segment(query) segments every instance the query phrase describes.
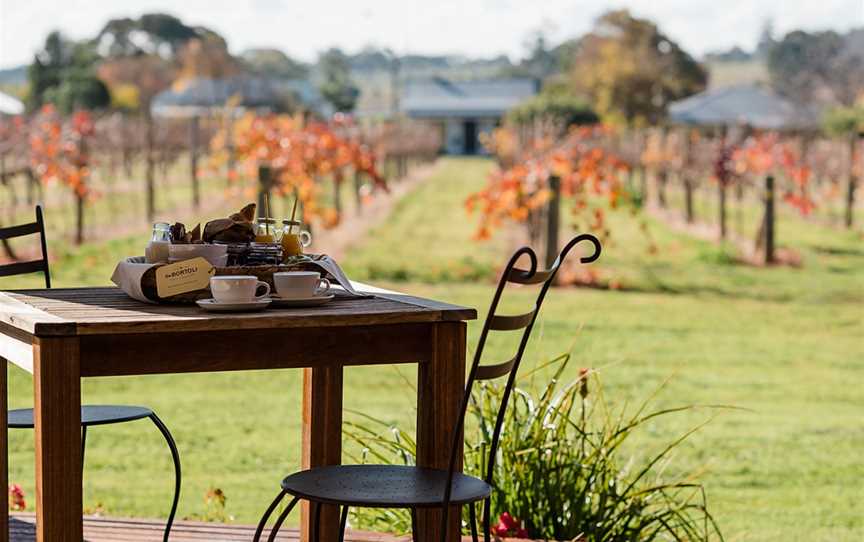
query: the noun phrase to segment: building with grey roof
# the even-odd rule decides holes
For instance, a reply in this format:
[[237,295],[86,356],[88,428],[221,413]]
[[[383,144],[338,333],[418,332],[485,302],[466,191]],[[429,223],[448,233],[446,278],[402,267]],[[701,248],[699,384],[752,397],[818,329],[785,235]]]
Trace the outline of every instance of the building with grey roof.
[[156,95],[151,104],[151,113],[156,116],[196,116],[205,115],[213,110],[224,108],[229,99],[236,95],[240,98],[238,109],[260,109],[269,111],[280,110],[291,99],[298,100],[310,111],[327,116],[332,112],[316,88],[307,81],[276,80],[267,78],[240,76],[224,79],[196,78],[184,83],[180,88],[166,90]]
[[489,132],[499,124],[507,111],[524,100],[537,94],[539,87],[537,80],[525,78],[457,81],[437,77],[431,79],[406,82],[403,86],[399,102],[400,110],[407,117],[436,123],[443,132],[444,150],[449,154],[476,154],[485,152],[480,142],[481,134]]
[[818,114],[809,108],[796,105],[764,87],[756,84],[744,84],[711,89],[672,103],[669,108],[669,118],[676,123],[704,126],[734,126],[741,125],[759,129],[778,130],[794,130],[811,129],[818,126]]

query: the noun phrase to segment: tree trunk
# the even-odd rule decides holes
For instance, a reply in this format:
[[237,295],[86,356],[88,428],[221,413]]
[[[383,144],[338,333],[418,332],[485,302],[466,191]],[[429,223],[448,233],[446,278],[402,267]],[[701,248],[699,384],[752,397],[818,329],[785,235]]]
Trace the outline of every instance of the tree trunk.
[[189,131],[190,147],[190,172],[192,188],[192,200],[193,206],[196,210],[200,208],[200,191],[198,173],[199,117],[196,115],[191,118]]
[[547,268],[551,268],[558,254],[560,217],[561,187],[561,182],[560,178],[556,176],[552,176],[549,180],[551,195],[548,205],[545,257]]
[[727,234],[726,189],[726,184],[722,181],[718,183],[718,196],[719,218],[720,239],[725,241]]
[[146,187],[146,214],[149,222],[154,222],[156,210],[155,209],[155,171],[156,167],[155,160],[155,125],[154,120],[148,112],[145,117],[146,145],[145,153],[146,163],[145,179]]

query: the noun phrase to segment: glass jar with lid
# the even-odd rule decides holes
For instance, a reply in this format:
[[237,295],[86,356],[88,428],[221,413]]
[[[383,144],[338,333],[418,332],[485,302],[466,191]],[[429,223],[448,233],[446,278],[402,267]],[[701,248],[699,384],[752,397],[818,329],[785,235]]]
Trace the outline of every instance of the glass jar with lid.
[[303,249],[307,247],[311,244],[311,233],[302,229],[302,222],[294,220],[282,220],[281,241],[283,252],[283,258],[286,259],[293,256],[299,256],[303,254]]
[[153,224],[153,229],[150,241],[145,249],[145,261],[148,263],[164,263],[169,261],[169,248],[171,244],[170,224],[162,222],[158,222]]
[[275,243],[278,241],[278,237],[281,232],[277,229],[276,219],[270,218],[266,218],[262,217],[257,219],[256,224],[256,230],[255,243]]

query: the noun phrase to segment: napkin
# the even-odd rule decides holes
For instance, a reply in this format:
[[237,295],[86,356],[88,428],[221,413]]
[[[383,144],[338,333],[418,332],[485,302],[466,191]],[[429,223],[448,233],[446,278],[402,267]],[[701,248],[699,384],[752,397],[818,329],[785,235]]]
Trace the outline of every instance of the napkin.
[[[154,304],[158,302],[146,297],[142,288],[142,278],[145,272],[152,267],[159,264],[146,263],[144,256],[129,257],[118,263],[111,277],[111,281],[131,297],[140,301]],[[351,282],[336,262],[329,255],[321,255],[309,255],[309,260],[303,263],[313,265],[321,270],[322,275],[339,285],[349,296],[359,298],[373,297],[366,293],[357,292]]]

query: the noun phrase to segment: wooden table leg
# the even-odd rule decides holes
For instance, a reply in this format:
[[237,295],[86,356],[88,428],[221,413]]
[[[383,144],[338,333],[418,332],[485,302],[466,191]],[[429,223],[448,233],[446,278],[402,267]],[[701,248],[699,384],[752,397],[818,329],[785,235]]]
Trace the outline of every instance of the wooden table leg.
[[[0,542],[8,542],[9,538],[8,465],[8,439],[7,416],[2,416],[0,420],[0,490],[3,494],[0,498]],[[0,358],[0,392],[0,413],[4,413],[8,411],[8,363],[4,358]]]
[[[443,322],[435,325],[430,360],[419,365],[418,373],[417,424],[417,464],[421,466],[447,469],[453,440],[453,433],[460,411],[464,391],[466,346],[466,324],[462,322]],[[418,531],[414,540],[425,542],[441,542],[440,526],[441,520],[440,510],[418,510]],[[447,541],[460,541],[460,520],[461,507],[453,506],[449,513]],[[462,451],[461,446],[458,452],[457,470],[462,471]]]
[[79,343],[77,338],[39,338],[34,348],[34,386],[36,481],[37,542],[79,542],[83,539],[82,512],[81,417],[81,397]]
[[[304,368],[303,395],[303,420],[302,469],[315,467],[341,464],[343,370],[341,366]],[[321,506],[321,542],[336,542],[338,538],[339,515],[338,508],[333,506]],[[301,507],[300,541],[310,542],[311,515],[308,503],[304,501]]]

